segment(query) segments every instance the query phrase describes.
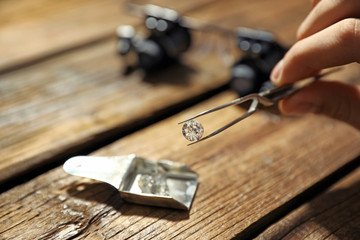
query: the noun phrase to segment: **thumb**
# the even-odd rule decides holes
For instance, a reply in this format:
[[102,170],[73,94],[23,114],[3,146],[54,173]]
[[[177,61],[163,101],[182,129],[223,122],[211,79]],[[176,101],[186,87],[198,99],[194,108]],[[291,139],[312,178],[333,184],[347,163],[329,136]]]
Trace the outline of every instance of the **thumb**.
[[360,90],[359,86],[344,84],[346,83],[318,81],[281,101],[279,105],[281,112],[292,115],[302,115],[306,113],[316,113],[325,115],[348,123],[358,129],[360,129]]

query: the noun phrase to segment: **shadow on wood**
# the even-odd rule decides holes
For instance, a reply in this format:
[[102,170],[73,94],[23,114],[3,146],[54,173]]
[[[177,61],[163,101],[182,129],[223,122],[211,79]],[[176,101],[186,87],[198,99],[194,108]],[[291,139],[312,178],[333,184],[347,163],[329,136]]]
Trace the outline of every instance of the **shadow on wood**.
[[300,231],[304,231],[311,221],[320,227],[317,234],[321,234],[321,229],[326,229],[326,233],[337,239],[345,239],[352,240],[359,239],[360,233],[360,204],[359,200],[360,192],[360,181],[358,181],[346,188],[340,188],[329,191],[323,194],[318,198],[310,202],[308,210],[304,212],[300,219],[307,219],[307,224],[303,224],[297,227]]
[[79,198],[83,200],[100,203],[113,207],[117,211],[126,216],[140,216],[150,218],[164,219],[175,222],[184,220],[189,219],[189,212],[187,211],[166,208],[145,206],[132,203],[127,203],[121,198],[119,193],[117,189],[108,184],[100,182],[84,182],[82,183],[76,183],[72,185],[66,190],[69,195],[74,198]]
[[191,75],[197,73],[196,69],[193,68],[187,65],[186,65],[179,63],[174,63],[174,64],[168,67],[156,72],[151,73],[147,75],[143,78],[143,81],[154,85],[162,84],[175,85],[182,85],[186,86],[189,85],[191,79],[190,77]]
[[258,240],[267,239],[271,240],[280,239],[301,239],[305,238],[318,239],[343,239],[354,240],[359,238],[360,234],[360,204],[359,200],[360,194],[360,170],[358,167],[357,172],[350,175],[336,185],[301,207],[295,210],[279,222],[268,229],[257,238]]

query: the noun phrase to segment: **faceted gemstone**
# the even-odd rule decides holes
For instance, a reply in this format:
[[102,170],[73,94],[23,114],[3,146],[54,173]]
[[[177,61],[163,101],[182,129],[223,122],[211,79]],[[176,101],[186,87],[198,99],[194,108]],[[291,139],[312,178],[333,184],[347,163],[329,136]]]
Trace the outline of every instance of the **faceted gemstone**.
[[146,172],[142,173],[140,179],[139,177],[138,185],[144,194],[145,193],[149,193],[159,195],[167,196],[169,195],[169,191],[168,187],[166,183],[166,174],[165,170],[161,167],[157,165],[153,165],[155,166],[147,166]]
[[201,139],[203,135],[204,131],[204,129],[201,123],[195,120],[189,120],[191,121],[187,121],[183,126],[182,131],[184,137],[188,140],[194,142],[192,141],[197,141]]

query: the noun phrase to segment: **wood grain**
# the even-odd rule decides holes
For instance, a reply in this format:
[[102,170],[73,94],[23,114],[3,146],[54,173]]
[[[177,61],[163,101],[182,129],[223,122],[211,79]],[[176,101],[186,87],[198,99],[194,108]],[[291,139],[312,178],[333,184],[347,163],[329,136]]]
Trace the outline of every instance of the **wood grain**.
[[[181,127],[176,123],[203,110],[235,98],[234,94],[226,92],[197,106],[122,139],[94,153],[94,155],[110,156],[134,153],[152,159],[167,159],[185,163],[200,176],[200,184],[190,212],[143,206],[123,202],[115,189],[98,182],[65,174],[61,168],[57,168],[7,192],[0,195],[0,232],[3,238],[40,239],[168,239],[209,239],[213,238],[228,239],[237,235],[246,239],[263,226],[269,225],[273,218],[273,213],[305,191],[359,155],[360,133],[347,125],[324,117],[309,115],[303,118],[285,118],[260,112],[245,120],[220,135],[189,147],[181,135]],[[233,107],[199,120],[204,124],[206,131],[211,131],[245,112],[242,108]]]
[[[304,194],[333,176],[350,163],[357,164],[354,159],[359,156],[360,133],[346,124],[325,117],[310,115],[300,118],[284,117],[264,112],[259,112],[216,137],[188,147],[178,122],[204,110],[232,100],[236,97],[232,92],[225,92],[160,122],[154,123],[202,95],[224,85],[229,77],[229,70],[222,64],[215,51],[205,54],[201,53],[198,45],[210,43],[225,44],[211,35],[200,35],[193,49],[182,58],[183,65],[172,67],[152,77],[144,78],[140,72],[125,77],[121,75],[122,64],[115,53],[114,29],[120,24],[138,24],[142,19],[123,14],[123,2],[104,0],[50,2],[46,0],[17,1],[1,0],[0,5],[0,72],[5,72],[0,77],[0,184],[22,174],[86,148],[108,143],[112,139],[117,141],[96,151],[91,155],[113,156],[134,153],[150,159],[167,159],[185,163],[200,176],[200,184],[190,212],[131,204],[123,201],[112,187],[96,181],[68,175],[59,167],[45,173],[0,195],[0,239],[229,239],[234,237],[248,239],[260,233],[303,201]],[[359,169],[320,196],[297,209],[259,235],[257,239],[297,239],[355,238],[359,233]],[[185,1],[156,1],[160,5],[173,8],[191,17],[229,29],[241,26],[263,28],[274,32],[284,44],[290,45],[295,39],[295,30],[310,8],[307,1],[200,0],[195,2]],[[200,119],[209,133],[245,112],[243,108],[234,107]],[[331,76],[330,80],[342,80],[358,83],[360,68],[353,63],[344,72]]]
[[[109,39],[65,53],[34,65],[1,76],[0,87],[0,155],[3,156],[0,161],[0,182],[4,181],[30,171],[61,156],[67,156],[74,151],[79,151],[94,142],[100,143],[110,137],[119,136],[130,129],[134,130],[151,119],[164,113],[171,108],[225,84],[229,78],[229,71],[212,52],[207,55],[201,54],[195,49],[183,58],[184,65],[167,70],[156,76],[143,80],[142,75],[138,72],[127,77],[121,75],[122,64],[115,53],[115,40]],[[207,16],[201,20],[210,21],[211,18],[220,19],[220,15],[227,16],[226,9],[232,10],[234,23],[240,18],[245,25],[246,21],[242,16],[245,12],[258,10],[263,11],[270,8],[268,4],[263,5],[265,1],[250,4],[247,0],[240,1],[245,8],[234,8],[240,3],[232,0],[222,1],[223,12],[214,15],[214,8],[200,8],[188,13],[194,17]],[[30,7],[39,6],[41,12],[48,4],[42,4],[28,5],[24,3],[12,10],[21,12]],[[279,14],[277,18],[272,18],[275,27],[274,31],[281,32],[281,24],[284,20]],[[251,22],[261,25],[263,18],[258,14],[253,14]],[[291,3],[282,3],[284,9],[294,8],[298,9],[299,5]],[[194,6],[179,2],[180,9],[189,9]],[[104,7],[98,6],[100,10],[96,12],[107,12],[107,3]],[[73,2],[62,3],[69,9]],[[51,24],[45,17],[42,24]],[[214,1],[215,9],[219,7],[219,3]],[[82,12],[80,6],[73,11]],[[2,4],[12,4],[5,0]],[[275,3],[272,9],[278,9]],[[291,31],[295,35],[295,27]],[[294,20],[294,26],[299,24]]]
[[[253,1],[241,1],[234,0],[226,2],[218,1],[204,6],[194,13],[190,12],[186,14],[207,23],[208,23],[228,29],[234,29],[238,27],[246,27],[258,29],[268,30],[275,34],[281,43],[286,45],[290,45],[294,43],[296,39],[296,30],[309,11],[311,6],[305,1],[292,1],[288,2],[282,1],[276,1],[270,2],[265,0]],[[224,16],[220,13],[227,12]]]
[[258,240],[267,239],[327,239],[357,239],[360,235],[360,204],[359,200],[360,196],[360,169],[358,169],[313,200],[305,204],[269,228],[263,233],[257,237]]
[[[110,135],[115,133],[119,135],[130,127],[134,128],[142,122],[161,114],[163,110],[216,88],[226,83],[228,74],[225,68],[219,70],[210,68],[215,64],[207,61],[208,65],[203,67],[197,67],[195,62],[192,66],[197,70],[185,66],[181,66],[165,71],[154,78],[149,78],[143,81],[140,72],[124,78],[121,74],[119,60],[115,54],[112,42],[105,42],[81,50],[61,56],[32,67],[6,75],[0,82],[1,95],[0,112],[0,136],[0,155],[3,156],[0,162],[0,182],[24,171],[28,171],[36,167],[44,161],[51,161],[52,157],[74,147],[90,143],[93,138],[99,137],[103,133]],[[168,79],[169,72],[176,73],[172,78]]]
[[[66,1],[56,2],[48,0],[19,0],[21,1],[1,0],[0,6],[0,73],[6,71],[32,63],[72,49],[103,40],[113,38],[115,30],[119,25],[128,24],[139,24],[143,19],[130,15],[127,11],[126,0],[106,0],[102,1],[96,0]],[[203,0],[195,2],[183,1],[157,1],[157,4],[166,7],[173,7],[178,11],[184,13],[208,3],[213,0]],[[135,1],[135,3],[148,3],[148,1]]]

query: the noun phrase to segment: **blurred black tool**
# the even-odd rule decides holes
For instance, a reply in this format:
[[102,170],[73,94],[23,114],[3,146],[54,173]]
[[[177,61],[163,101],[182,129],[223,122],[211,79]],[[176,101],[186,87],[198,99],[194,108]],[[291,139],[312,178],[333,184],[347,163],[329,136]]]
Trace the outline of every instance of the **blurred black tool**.
[[[117,28],[118,42],[118,51],[125,61],[126,67],[124,73],[127,74],[137,69],[142,69],[146,74],[153,73],[165,68],[174,63],[178,62],[181,57],[190,47],[193,41],[192,36],[193,31],[209,33],[209,36],[214,33],[227,41],[220,41],[221,49],[226,49],[233,42],[237,47],[236,51],[240,50],[241,58],[234,64],[231,60],[230,67],[232,64],[231,75],[229,86],[240,96],[267,90],[274,87],[269,80],[270,73],[275,65],[284,55],[287,49],[278,43],[272,33],[265,31],[246,28],[239,28],[235,30],[230,30],[214,25],[205,23],[189,17],[181,16],[174,10],[153,5],[139,5],[129,4],[129,11],[133,13],[144,17],[145,34],[137,33],[132,26],[121,26]],[[202,44],[207,45],[206,38]]]
[[237,47],[245,54],[233,65],[231,74],[230,87],[237,92],[239,96],[242,96],[270,89],[274,87],[269,80],[271,71],[278,61],[282,59],[287,50],[287,49],[279,44],[272,33],[265,31],[246,28],[238,28],[237,35]]
[[145,37],[135,33],[135,29],[131,26],[120,26],[117,30],[118,40],[118,51],[120,55],[124,57],[125,62],[128,66],[124,73],[129,73],[137,68],[141,68],[147,73],[155,72],[177,61],[180,56],[191,46],[191,35],[188,28],[183,24],[183,20],[176,11],[169,9],[160,7],[153,5],[147,5],[144,9],[145,16],[144,23],[148,33]]

